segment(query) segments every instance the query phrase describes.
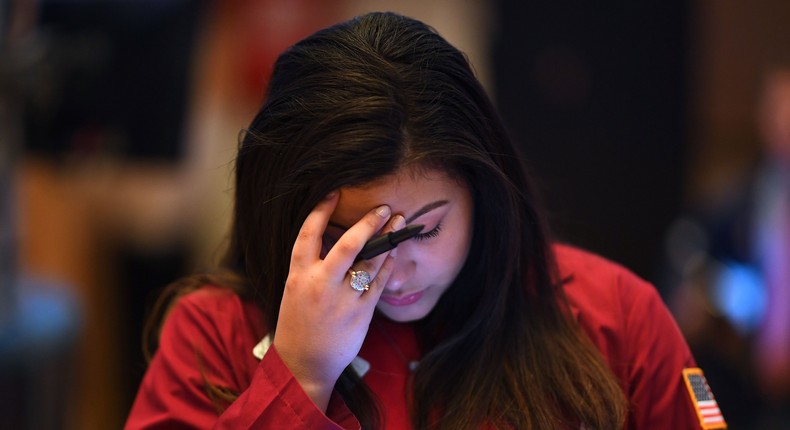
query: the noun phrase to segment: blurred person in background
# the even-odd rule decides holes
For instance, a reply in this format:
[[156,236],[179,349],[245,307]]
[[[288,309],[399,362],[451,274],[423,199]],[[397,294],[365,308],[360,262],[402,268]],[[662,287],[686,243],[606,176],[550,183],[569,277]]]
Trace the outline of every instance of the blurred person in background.
[[695,214],[676,223],[669,233],[669,253],[675,275],[672,308],[696,356],[716,384],[720,403],[727,409],[729,422],[744,428],[785,429],[790,422],[790,66],[777,66],[765,75],[756,121],[762,142],[761,156],[746,178],[733,186],[716,201],[696,210]]

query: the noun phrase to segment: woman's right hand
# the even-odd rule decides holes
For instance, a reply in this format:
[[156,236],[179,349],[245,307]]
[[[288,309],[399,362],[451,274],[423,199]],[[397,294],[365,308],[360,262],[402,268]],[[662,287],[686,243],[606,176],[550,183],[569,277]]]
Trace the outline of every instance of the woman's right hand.
[[[288,278],[286,282],[273,343],[282,359],[317,406],[325,411],[333,388],[340,375],[358,353],[366,336],[375,307],[393,268],[393,259],[387,252],[370,260],[353,262],[367,240],[380,231],[384,233],[402,228],[406,223],[400,214],[390,219],[391,211],[386,205],[371,210],[345,232],[322,259],[322,251],[324,231],[339,199],[339,192],[334,192],[321,201],[307,217],[294,244]],[[350,286],[352,264],[354,270],[365,270],[372,278],[369,291],[359,292]]]

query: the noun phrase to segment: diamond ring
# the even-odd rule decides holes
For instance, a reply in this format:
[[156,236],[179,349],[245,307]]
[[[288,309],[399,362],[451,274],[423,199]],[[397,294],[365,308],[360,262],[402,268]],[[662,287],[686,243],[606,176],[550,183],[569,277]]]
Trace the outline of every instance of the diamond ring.
[[348,272],[351,276],[350,287],[357,291],[368,291],[370,287],[371,278],[369,273],[365,271],[356,271],[351,268]]

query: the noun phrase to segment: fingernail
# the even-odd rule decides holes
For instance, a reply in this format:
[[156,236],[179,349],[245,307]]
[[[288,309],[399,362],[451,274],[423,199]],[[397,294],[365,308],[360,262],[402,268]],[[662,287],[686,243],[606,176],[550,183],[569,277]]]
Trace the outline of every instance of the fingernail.
[[333,191],[329,193],[325,196],[326,201],[327,200],[329,200],[333,198],[338,193],[335,191]]
[[389,217],[391,213],[391,208],[387,205],[382,205],[375,210],[376,214],[383,218],[385,218]]
[[396,215],[393,219],[392,226],[394,230],[399,230],[405,227],[405,221],[404,217],[400,215]]

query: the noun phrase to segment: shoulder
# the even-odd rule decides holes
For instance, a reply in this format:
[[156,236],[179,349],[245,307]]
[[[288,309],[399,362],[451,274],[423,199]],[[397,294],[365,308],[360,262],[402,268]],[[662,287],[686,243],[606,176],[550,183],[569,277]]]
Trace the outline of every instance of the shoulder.
[[620,265],[599,256],[568,246],[559,245],[554,247],[561,278],[569,280],[562,286],[572,315],[578,322],[580,327],[601,353],[606,363],[619,380],[624,391],[630,400],[629,428],[699,428],[682,376],[684,369],[697,366],[682,335],[658,293],[652,285]]
[[579,312],[587,312],[597,309],[604,308],[610,312],[620,312],[632,302],[646,299],[651,300],[660,299],[654,287],[623,266],[593,253],[567,245],[558,244],[553,247],[561,279],[569,281],[564,284],[564,292],[572,308]]
[[218,393],[241,393],[249,387],[258,361],[251,352],[263,329],[259,312],[253,304],[243,300],[230,289],[208,286],[204,286],[179,297],[172,303],[161,329],[158,347],[145,374],[125,428],[181,427],[202,428],[217,420],[217,409],[223,402]]
[[[218,374],[229,372],[231,367],[235,368],[232,379],[236,381],[236,388],[243,388],[245,382],[249,380],[257,362],[252,352],[255,345],[266,334],[263,317],[259,309],[254,303],[243,300],[230,289],[213,286],[204,286],[178,298],[173,304],[162,328],[158,353],[166,356],[183,354],[182,349],[190,352],[184,357],[184,362],[191,362],[195,352],[199,352],[200,363],[195,362]],[[231,375],[223,375],[220,380],[227,380]],[[234,366],[227,365],[235,362]]]
[[639,277],[625,267],[595,254],[565,245],[556,245],[554,249],[561,278],[568,281],[562,286],[570,311],[581,327],[603,354],[607,361],[631,362],[641,350],[661,345],[661,349],[653,351],[657,354],[675,354],[688,355],[688,349],[670,313],[653,285]]
[[213,285],[204,285],[177,298],[174,304],[174,308],[185,307],[195,309],[208,315],[221,316],[227,316],[232,315],[245,308],[245,303],[238,294],[231,289]]
[[209,327],[220,336],[246,337],[259,338],[265,335],[263,314],[254,303],[244,300],[231,289],[216,286],[206,285],[177,298],[173,304],[165,322],[165,328],[169,325],[178,324],[187,319],[196,330],[201,327],[205,329]]
[[173,319],[178,320],[184,318],[208,322],[221,326],[244,324],[252,326],[262,323],[260,312],[254,303],[244,300],[231,289],[210,285],[206,285],[175,298],[171,304],[164,325],[170,324]]

